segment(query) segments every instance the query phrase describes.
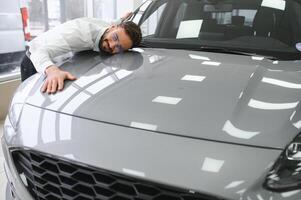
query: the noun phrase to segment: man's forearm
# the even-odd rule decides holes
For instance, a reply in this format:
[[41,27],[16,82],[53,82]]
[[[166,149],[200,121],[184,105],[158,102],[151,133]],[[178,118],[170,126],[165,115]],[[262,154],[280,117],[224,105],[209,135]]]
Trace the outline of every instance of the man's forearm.
[[30,55],[30,59],[32,62],[37,71],[37,72],[45,74],[45,71],[48,67],[53,66],[54,66],[54,64],[50,58],[47,52],[42,51],[44,50],[38,50],[40,51],[35,51]]

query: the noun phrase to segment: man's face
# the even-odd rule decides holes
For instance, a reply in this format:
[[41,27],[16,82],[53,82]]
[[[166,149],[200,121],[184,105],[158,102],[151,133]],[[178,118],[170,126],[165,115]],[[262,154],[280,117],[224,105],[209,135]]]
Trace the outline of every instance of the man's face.
[[111,54],[121,53],[122,52],[127,50],[132,47],[132,42],[130,38],[126,33],[124,29],[124,28],[113,25],[107,30],[103,36],[100,46],[102,50]]

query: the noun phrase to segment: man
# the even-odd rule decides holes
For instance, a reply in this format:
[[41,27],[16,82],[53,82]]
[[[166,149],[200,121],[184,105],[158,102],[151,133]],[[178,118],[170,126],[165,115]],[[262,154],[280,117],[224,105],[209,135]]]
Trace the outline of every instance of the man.
[[127,13],[119,22],[110,25],[101,20],[93,18],[80,18],[66,22],[40,35],[29,43],[29,49],[21,64],[21,79],[23,81],[34,73],[39,72],[45,74],[46,78],[40,92],[54,93],[63,89],[64,85],[64,80],[75,80],[76,78],[70,73],[59,68],[55,63],[55,59],[59,56],[72,52],[72,53],[91,49],[95,51],[104,51],[110,54],[120,53],[138,45],[141,40],[141,30],[135,23],[128,21],[123,21],[131,15],[131,13]]

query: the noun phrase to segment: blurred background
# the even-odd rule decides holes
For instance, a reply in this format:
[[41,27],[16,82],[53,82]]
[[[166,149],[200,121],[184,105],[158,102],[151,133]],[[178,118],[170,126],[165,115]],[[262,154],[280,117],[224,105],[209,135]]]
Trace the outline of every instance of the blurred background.
[[59,24],[75,18],[82,17],[93,17],[102,19],[109,22],[122,16],[125,12],[132,11],[140,5],[144,0],[28,0],[29,20],[29,27],[31,35],[35,36],[46,30],[50,29]]

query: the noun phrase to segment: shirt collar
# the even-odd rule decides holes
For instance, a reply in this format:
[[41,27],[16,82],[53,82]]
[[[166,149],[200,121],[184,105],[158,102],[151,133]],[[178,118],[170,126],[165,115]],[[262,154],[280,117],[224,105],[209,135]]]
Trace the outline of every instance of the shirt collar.
[[108,25],[107,27],[101,28],[100,31],[99,31],[94,44],[93,50],[98,52],[102,49],[99,48],[100,44],[99,44],[103,35],[105,32],[109,27]]

